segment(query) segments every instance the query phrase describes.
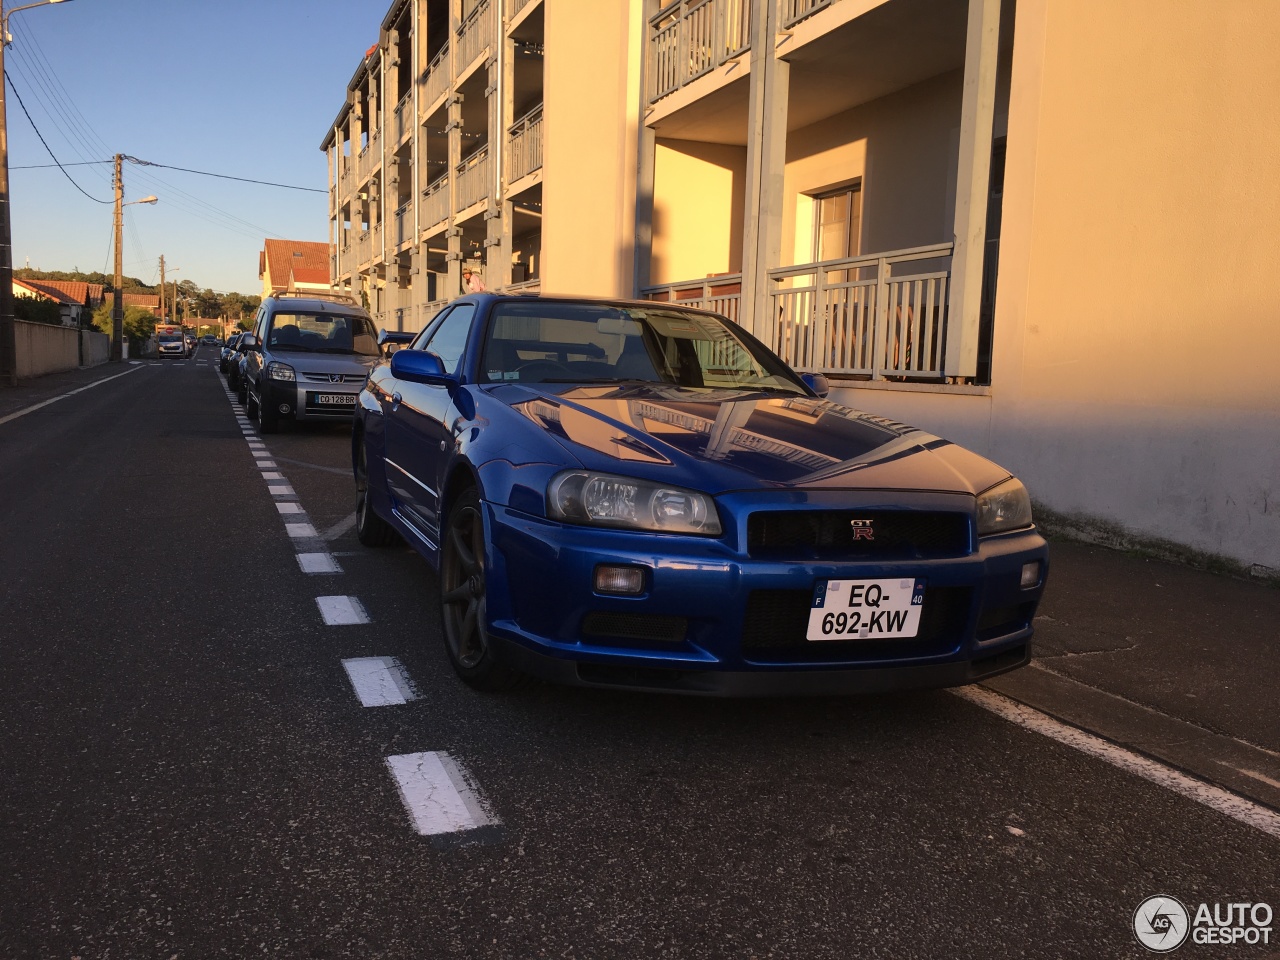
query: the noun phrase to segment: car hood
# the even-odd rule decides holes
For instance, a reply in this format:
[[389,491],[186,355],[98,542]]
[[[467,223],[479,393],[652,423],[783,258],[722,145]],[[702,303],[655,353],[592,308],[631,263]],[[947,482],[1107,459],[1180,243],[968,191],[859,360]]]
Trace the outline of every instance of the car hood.
[[907,425],[814,397],[686,388],[660,384],[572,387],[510,384],[486,389],[491,396],[524,416],[529,423],[554,438],[586,467],[688,486],[714,494],[733,490],[801,488],[922,490],[976,495],[1010,476],[1006,470],[967,449]]

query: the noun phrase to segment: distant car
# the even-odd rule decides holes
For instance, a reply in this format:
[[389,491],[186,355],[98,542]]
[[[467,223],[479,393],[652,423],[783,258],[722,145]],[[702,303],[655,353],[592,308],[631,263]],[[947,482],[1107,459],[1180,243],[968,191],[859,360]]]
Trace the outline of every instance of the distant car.
[[1008,471],[974,453],[914,428],[828,401],[825,377],[797,374],[740,327],[717,315],[656,303],[475,295],[455,300],[411,343],[375,365],[360,396],[353,433],[357,536],[371,547],[402,538],[439,571],[444,647],[459,677],[479,689],[505,689],[527,673],[571,684],[721,695],[831,694],[972,683],[1029,663],[1033,618],[1047,578],[1048,548],[1033,524],[1029,494]]
[[201,343],[209,345],[218,345],[218,339],[212,335],[205,335],[200,338]]
[[381,355],[372,318],[355,301],[345,297],[279,293],[263,299],[252,330],[241,339],[240,347],[247,346],[243,367],[246,412],[264,434],[275,431],[282,419],[350,421],[368,370]]
[[186,339],[181,333],[161,330],[157,335],[157,356],[162,359],[166,357],[186,358],[190,352]]
[[235,345],[239,338],[240,334],[238,332],[231,335],[221,349],[219,359],[219,373],[228,374],[228,365],[230,357],[235,354]]

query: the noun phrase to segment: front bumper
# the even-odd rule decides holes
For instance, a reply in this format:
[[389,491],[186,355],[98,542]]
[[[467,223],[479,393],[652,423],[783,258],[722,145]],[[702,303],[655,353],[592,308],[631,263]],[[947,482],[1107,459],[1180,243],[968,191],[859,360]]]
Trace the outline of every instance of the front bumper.
[[[363,381],[328,384],[306,381],[279,381],[269,379],[263,376],[260,389],[261,395],[260,400],[281,416],[291,416],[298,420],[350,421],[353,417],[357,404],[356,400],[363,386]],[[335,395],[353,398],[349,405],[323,405],[317,402],[317,397]],[[288,411],[281,410],[282,406],[288,406]]]
[[[506,659],[527,672],[570,684],[741,696],[847,693],[964,685],[1029,663],[1032,620],[1047,576],[1047,545],[1034,529],[983,539],[969,555],[950,559],[901,562],[759,561],[724,540],[647,534],[561,524],[486,503],[486,521],[493,546],[487,596],[491,637]],[[814,585],[822,579],[923,578],[928,583],[919,635],[897,640],[810,642],[804,637]],[[646,567],[647,589],[640,597],[602,596],[592,590],[593,570],[600,562]],[[1024,563],[1040,562],[1040,582],[1027,590],[1019,585]]]

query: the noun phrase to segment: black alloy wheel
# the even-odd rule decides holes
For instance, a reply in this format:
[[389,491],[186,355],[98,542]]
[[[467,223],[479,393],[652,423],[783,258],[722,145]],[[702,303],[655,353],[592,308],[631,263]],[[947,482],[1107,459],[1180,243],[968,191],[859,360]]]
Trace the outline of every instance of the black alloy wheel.
[[356,476],[357,499],[356,512],[356,531],[359,542],[366,547],[381,548],[389,546],[399,538],[394,528],[373,511],[370,501],[366,451],[364,438],[362,434],[357,440],[358,452]]
[[498,660],[487,632],[487,589],[485,569],[486,545],[479,498],[473,487],[461,494],[450,511],[446,525],[440,570],[440,583],[445,647],[454,669],[465,682],[478,689],[488,691],[508,691],[521,683],[524,677]]

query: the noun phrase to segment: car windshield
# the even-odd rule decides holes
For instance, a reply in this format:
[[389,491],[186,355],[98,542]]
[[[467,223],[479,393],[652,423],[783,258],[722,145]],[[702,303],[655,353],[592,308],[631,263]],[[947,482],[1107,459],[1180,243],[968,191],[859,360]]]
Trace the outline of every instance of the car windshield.
[[532,301],[501,303],[494,308],[482,356],[479,380],[488,382],[557,383],[609,383],[644,382],[719,389],[779,391],[803,395],[807,392],[782,361],[758,345],[745,340],[733,324],[714,316],[684,312],[656,303],[652,308]]
[[159,335],[158,340],[161,343],[170,343],[175,342],[180,343],[184,341],[184,337],[180,334],[173,334],[163,333]]
[[281,311],[275,314],[267,339],[267,347],[275,350],[367,356],[373,357],[379,354],[373,322],[364,316],[329,313],[291,312]]

